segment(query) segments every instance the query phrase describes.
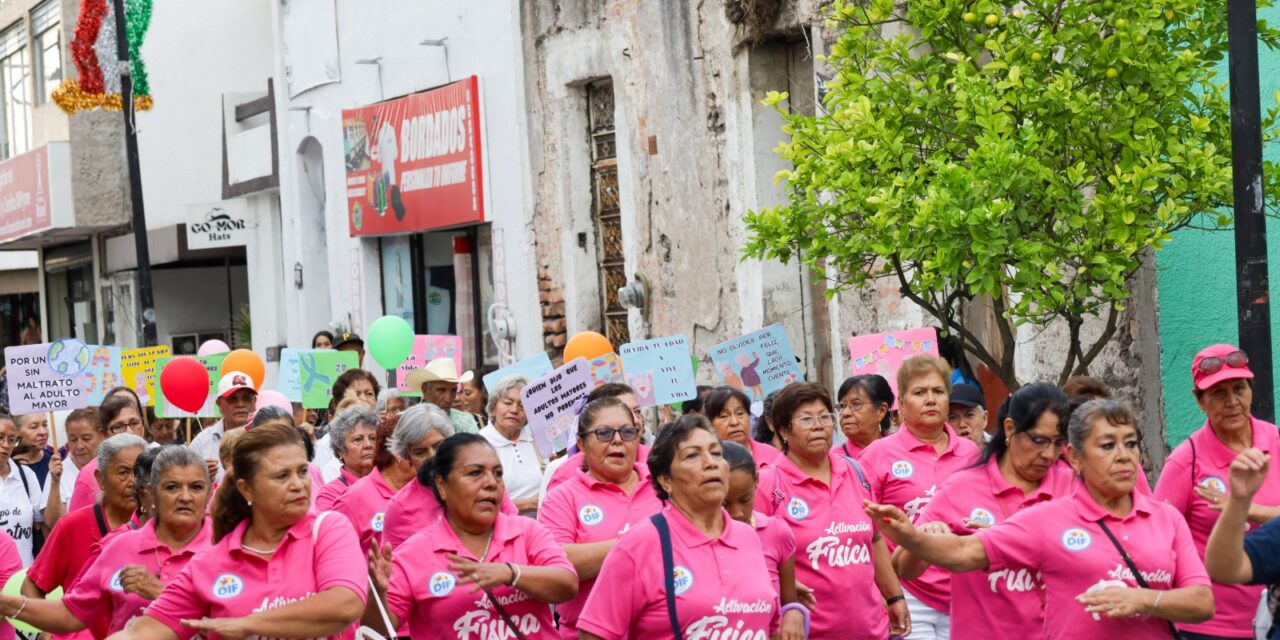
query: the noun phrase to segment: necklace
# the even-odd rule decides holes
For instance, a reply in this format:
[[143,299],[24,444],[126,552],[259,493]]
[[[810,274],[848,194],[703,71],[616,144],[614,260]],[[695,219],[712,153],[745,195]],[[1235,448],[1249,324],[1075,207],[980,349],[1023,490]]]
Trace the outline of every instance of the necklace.
[[252,547],[242,542],[241,547],[245,550],[258,554],[263,555],[269,555],[273,553],[278,546],[265,550]]
[[483,552],[478,559],[481,563],[485,562],[490,549],[494,533],[495,531],[491,530]]

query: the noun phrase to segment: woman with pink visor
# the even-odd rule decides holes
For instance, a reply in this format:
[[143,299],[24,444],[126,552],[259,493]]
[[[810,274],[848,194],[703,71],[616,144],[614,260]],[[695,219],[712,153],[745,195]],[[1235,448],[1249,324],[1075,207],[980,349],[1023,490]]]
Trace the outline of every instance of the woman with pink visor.
[[[1203,425],[1173,451],[1167,459],[1155,489],[1155,498],[1172,504],[1186,518],[1198,551],[1203,559],[1208,538],[1226,505],[1231,462],[1243,451],[1252,448],[1273,456],[1280,454],[1280,433],[1275,425],[1258,419],[1251,414],[1253,373],[1245,353],[1233,345],[1217,344],[1205,348],[1194,357],[1191,369],[1194,395],[1206,419]],[[1198,638],[1253,638],[1253,622],[1263,589],[1261,585],[1227,585],[1214,582],[1215,617],[1203,623],[1179,625],[1179,629]],[[1240,532],[1242,537],[1280,514],[1280,467],[1271,467],[1249,510],[1247,527]]]
[[102,550],[80,576],[74,588],[60,600],[52,601],[5,595],[0,596],[0,614],[18,619],[48,632],[70,634],[86,629],[86,621],[109,619],[108,633],[118,632],[145,610],[196,554],[208,548],[211,543],[211,526],[205,519],[210,484],[205,460],[191,449],[178,445],[160,447],[151,467],[147,510],[152,516],[147,523],[136,529],[123,530],[106,538]]
[[889,505],[868,503],[865,509],[885,534],[921,560],[957,572],[983,570],[994,576],[1002,571],[1038,572],[1043,576],[1045,600],[1043,638],[1054,640],[1090,640],[1098,638],[1122,638],[1126,640],[1167,640],[1171,635],[1173,623],[1199,623],[1213,616],[1214,600],[1206,570],[1195,548],[1187,524],[1175,508],[1134,490],[1138,468],[1140,435],[1133,414],[1122,401],[1094,399],[1073,412],[1068,429],[1068,457],[1080,479],[1064,497],[1026,508],[992,527],[967,536],[919,531],[901,510]]
[[233,462],[215,499],[211,547],[191,560],[137,620],[111,637],[115,640],[185,640],[194,636],[233,638],[340,638],[361,617],[368,588],[368,568],[351,525],[340,515],[311,513],[309,466],[299,430],[282,425],[266,425],[247,430],[236,445]]

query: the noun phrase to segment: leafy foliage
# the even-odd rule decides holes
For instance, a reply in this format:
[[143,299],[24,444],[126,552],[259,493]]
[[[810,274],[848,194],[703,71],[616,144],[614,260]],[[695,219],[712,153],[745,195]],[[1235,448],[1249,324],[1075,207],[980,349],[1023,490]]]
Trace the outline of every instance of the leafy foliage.
[[[784,93],[771,93],[765,102],[780,108],[790,140],[776,150],[795,167],[778,175],[790,187],[788,204],[748,214],[747,257],[801,260],[819,276],[834,279],[837,291],[883,277],[898,278],[904,295],[929,311],[972,353],[1016,389],[1014,327],[1065,320],[1073,342],[1060,378],[1085,371],[1114,332],[1116,317],[1128,297],[1127,282],[1147,253],[1170,241],[1172,231],[1199,219],[1223,226],[1231,220],[1218,214],[1232,203],[1229,106],[1225,81],[1215,73],[1227,54],[1226,4],[1220,0],[895,0],[834,1],[827,27],[839,35],[826,59],[836,76],[826,85],[825,112],[813,117],[787,113]],[[1003,349],[983,345],[960,321],[960,305],[982,295],[992,299]],[[1086,317],[1106,315],[1106,329],[1096,342],[1081,345],[1080,328]],[[1276,43],[1276,33],[1259,23],[1260,38]],[[1272,136],[1276,113],[1272,109],[1263,127]]]

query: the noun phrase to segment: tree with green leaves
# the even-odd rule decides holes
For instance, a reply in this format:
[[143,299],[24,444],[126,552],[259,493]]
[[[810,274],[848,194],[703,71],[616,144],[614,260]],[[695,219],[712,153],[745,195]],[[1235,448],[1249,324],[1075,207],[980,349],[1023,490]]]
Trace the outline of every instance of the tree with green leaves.
[[[1064,322],[1071,340],[1058,381],[1086,371],[1113,335],[1128,298],[1127,282],[1148,254],[1171,240],[1171,233],[1188,224],[1228,225],[1232,193],[1229,105],[1225,80],[1216,73],[1227,52],[1225,2],[1218,0],[834,0],[826,27],[836,37],[825,60],[833,73],[818,116],[791,115],[785,108],[786,94],[771,93],[765,101],[780,108],[789,138],[777,150],[794,167],[778,175],[788,183],[788,203],[748,214],[746,257],[801,260],[815,275],[835,283],[828,295],[881,278],[895,278],[903,296],[925,309],[979,361],[989,366],[1011,389],[1020,386],[1014,368],[1016,327]],[[962,307],[976,299],[990,300],[1000,345],[986,345],[963,323]],[[1082,337],[1082,325],[1091,317],[1102,318],[1103,330],[1093,341]],[[1260,22],[1259,37],[1272,46],[1277,34]],[[1263,130],[1272,137],[1277,113],[1271,109]]]

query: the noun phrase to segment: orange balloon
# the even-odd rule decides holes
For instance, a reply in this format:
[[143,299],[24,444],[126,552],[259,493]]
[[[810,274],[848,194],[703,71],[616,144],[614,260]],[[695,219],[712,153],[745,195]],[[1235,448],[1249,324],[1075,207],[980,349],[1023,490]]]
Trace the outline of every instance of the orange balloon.
[[263,385],[265,376],[265,364],[262,358],[252,350],[244,349],[238,349],[227,354],[222,363],[220,371],[220,375],[224,376],[228,373],[234,371],[246,374],[252,379],[256,390],[260,390]]
[[613,346],[605,336],[593,331],[585,331],[575,335],[566,344],[564,352],[564,362],[568,363],[579,357],[591,360],[613,352]]

